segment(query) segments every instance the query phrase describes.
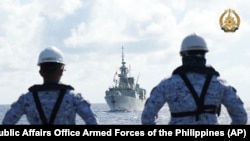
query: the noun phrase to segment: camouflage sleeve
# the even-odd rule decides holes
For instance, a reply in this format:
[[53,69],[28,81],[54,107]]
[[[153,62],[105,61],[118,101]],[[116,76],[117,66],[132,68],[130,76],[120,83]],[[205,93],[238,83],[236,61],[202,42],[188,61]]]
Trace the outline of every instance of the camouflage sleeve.
[[77,96],[77,112],[80,116],[85,122],[85,124],[90,125],[96,125],[98,124],[98,120],[97,116],[93,110],[90,103],[86,100],[84,99],[80,93],[78,93]]
[[245,107],[244,109],[244,104],[243,102],[237,94],[235,89],[232,87],[227,87],[226,91],[225,89],[223,100],[222,103],[226,108],[231,118],[232,119],[231,124],[247,124],[247,113]]
[[162,107],[165,103],[164,96],[161,92],[159,88],[161,86],[156,86],[158,87],[153,88],[150,94],[150,96],[147,100],[144,106],[144,108],[142,112],[141,119],[141,123],[144,125],[149,125],[147,124],[155,125],[158,117],[158,113]]
[[23,115],[24,113],[24,105],[25,95],[21,95],[17,101],[13,103],[12,103],[10,108],[6,113],[4,116],[3,121],[2,119],[2,124],[5,125],[13,125],[17,123]]

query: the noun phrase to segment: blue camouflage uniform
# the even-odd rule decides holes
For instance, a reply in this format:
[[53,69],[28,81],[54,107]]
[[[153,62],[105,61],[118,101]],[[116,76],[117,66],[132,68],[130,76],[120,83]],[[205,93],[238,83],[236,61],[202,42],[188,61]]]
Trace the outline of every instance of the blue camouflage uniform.
[[[74,90],[67,89],[59,107],[58,111],[52,124],[65,125],[72,125],[76,124],[75,120],[77,114],[84,120],[85,124],[94,124],[92,125],[98,124],[98,121],[96,115],[93,111],[89,102],[84,99],[80,93],[75,93]],[[25,94],[22,94],[17,101],[12,104],[11,103],[11,108],[9,109],[3,119],[2,124],[5,125],[12,124],[16,124],[20,119],[23,115],[26,115],[27,119],[30,124],[35,125],[44,124],[42,121],[37,108],[34,98],[34,94],[30,91]],[[47,121],[51,115],[57,99],[59,95],[59,91],[57,90],[50,90],[48,91],[38,91],[37,93],[41,103],[43,111],[45,111],[44,114],[46,118]]]
[[[208,86],[207,92],[204,98],[203,105],[207,105],[216,107],[214,111],[210,109],[197,111],[197,104],[195,100],[187,86],[180,75],[172,73],[174,74],[172,76],[163,80],[155,87],[152,90],[149,98],[148,98],[141,116],[141,120],[142,124],[156,124],[158,113],[166,102],[168,106],[171,114],[171,117],[169,123],[170,125],[179,124],[218,124],[217,118],[218,118],[217,113],[222,103],[225,106],[231,119],[231,124],[247,124],[247,114],[242,101],[237,94],[235,89],[232,86],[228,85],[226,81],[222,80],[219,76],[213,75],[210,82]],[[201,91],[203,87],[206,78],[204,74],[198,72],[194,72],[190,71],[185,74],[199,97],[201,96]],[[178,114],[180,112],[179,116],[173,116]]]

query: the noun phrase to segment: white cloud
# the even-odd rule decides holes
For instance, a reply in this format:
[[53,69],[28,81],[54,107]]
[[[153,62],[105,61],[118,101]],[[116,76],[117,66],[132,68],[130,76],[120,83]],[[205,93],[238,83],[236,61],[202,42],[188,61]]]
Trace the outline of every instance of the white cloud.
[[48,0],[41,0],[43,1],[37,0],[39,1],[35,1],[40,5],[41,5],[41,13],[45,15],[45,16],[51,18],[49,19],[58,20],[65,18],[65,16],[69,16],[69,15],[74,13],[77,10],[83,6],[83,1],[79,0],[52,0],[54,1]]
[[[139,5],[133,1],[115,1],[115,0],[108,3],[105,1],[99,1],[94,5],[90,14],[89,21],[84,21],[74,29],[71,30],[71,36],[64,42],[68,45],[79,46],[85,43],[96,42],[106,42],[110,43],[123,42],[136,42],[142,40],[156,38],[160,39],[162,34],[167,31],[172,32],[175,28],[175,19],[172,15],[170,8],[166,6],[159,3],[155,3],[151,1],[146,0],[136,1],[141,4]],[[109,6],[111,2],[113,6]]]
[[[62,78],[63,82],[70,84],[83,93],[84,97],[94,103],[104,103],[105,90],[112,84],[113,75],[115,71],[121,64],[121,47],[124,46],[125,50],[125,59],[127,65],[131,65],[133,75],[136,77],[140,74],[139,83],[147,89],[148,94],[155,85],[164,77],[169,76],[174,68],[181,64],[181,59],[179,55],[181,40],[188,34],[192,32],[197,32],[202,35],[207,41],[210,51],[207,57],[207,61],[220,71],[221,75],[234,85],[245,102],[249,100],[247,74],[250,65],[249,63],[248,34],[250,31],[250,22],[248,18],[248,12],[249,7],[246,0],[236,1],[230,1],[223,0],[218,2],[214,0],[209,1],[191,0],[161,0],[157,1],[147,0],[128,0],[124,1],[112,0],[98,0],[94,1],[82,0],[32,0],[28,1],[14,0],[5,0],[0,2],[0,72],[2,75],[0,82],[1,85],[0,90],[8,96],[1,99],[0,103],[10,103],[17,99],[20,94],[26,92],[27,88],[34,83],[42,83],[42,80],[38,73],[38,68],[36,65],[38,55],[40,50],[48,45],[52,44],[58,46],[64,51],[67,70]],[[221,13],[228,8],[234,8],[241,18],[241,24],[239,29],[234,33],[224,33],[219,26],[219,19]]]

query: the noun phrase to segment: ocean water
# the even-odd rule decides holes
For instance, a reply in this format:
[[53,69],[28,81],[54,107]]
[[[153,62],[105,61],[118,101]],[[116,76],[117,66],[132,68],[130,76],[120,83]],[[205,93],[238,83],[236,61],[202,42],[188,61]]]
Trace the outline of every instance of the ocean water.
[[[92,104],[93,109],[97,115],[99,120],[99,124],[106,125],[140,125],[141,123],[141,119],[140,121],[142,111],[121,111],[113,112],[109,111],[109,107],[106,103],[102,103],[100,104]],[[169,118],[170,118],[170,114],[168,110],[168,107],[165,105],[160,111],[157,123],[162,125],[164,124],[168,124]],[[231,120],[227,112],[223,106],[222,107],[221,114],[218,120],[219,120],[219,124],[226,125],[230,124]],[[0,105],[0,120],[1,122],[5,113],[8,109],[10,105]],[[20,125],[25,124],[23,125],[28,124],[28,123],[25,116],[23,116],[19,122],[16,124]],[[82,121],[78,115],[76,119],[76,124],[84,124],[84,123],[83,119]],[[245,106],[248,114],[249,116],[250,114],[250,103],[245,104]],[[250,119],[248,115],[248,122],[247,124],[250,125]]]

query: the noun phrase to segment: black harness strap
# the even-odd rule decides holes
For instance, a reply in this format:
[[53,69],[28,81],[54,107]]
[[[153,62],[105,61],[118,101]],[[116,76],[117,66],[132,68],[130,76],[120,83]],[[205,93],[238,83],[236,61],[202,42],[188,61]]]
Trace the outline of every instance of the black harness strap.
[[62,89],[60,92],[60,93],[54,107],[50,117],[49,124],[53,124],[57,114],[59,110],[59,108],[61,104],[63,98],[66,92],[66,89]]
[[34,91],[33,94],[36,105],[37,108],[41,119],[43,124],[53,124],[54,121],[57,113],[58,111],[63,98],[66,92],[66,89],[62,89],[61,91],[60,89],[60,92],[56,102],[52,111],[51,115],[49,119],[49,123],[47,120],[41,105],[41,103],[39,99],[37,91]]
[[[72,86],[68,85],[52,83],[48,83],[50,84],[36,85],[34,85],[29,88],[29,91],[33,93],[33,97],[40,117],[43,124],[53,124],[60,107],[62,100],[67,90],[74,90],[74,88]],[[57,100],[54,106],[48,121],[45,115],[40,101],[38,96],[38,92],[41,91],[50,91],[53,90],[59,90],[60,92],[58,96]]]
[[40,120],[41,119],[43,124],[47,124],[47,121],[43,110],[41,106],[41,105],[37,92],[33,92],[33,96],[35,101],[36,106],[40,116]]
[[197,106],[197,110],[189,112],[176,113],[172,113],[172,116],[176,117],[177,116],[181,116],[194,115],[196,116],[196,120],[199,120],[199,115],[202,113],[215,113],[216,111],[216,106],[212,105],[204,105],[204,101],[207,90],[212,77],[212,75],[207,75],[200,97],[199,98],[197,93],[190,82],[187,77],[184,73],[180,74],[180,75],[184,81],[186,85],[191,93],[195,101]]
[[[213,114],[216,112],[215,109],[218,108],[214,105],[205,105],[200,109],[202,113],[206,113]],[[195,111],[184,112],[176,113],[171,113],[171,116],[174,117],[184,117],[185,116],[196,115],[197,113],[196,109]],[[197,116],[196,117],[197,119]]]

